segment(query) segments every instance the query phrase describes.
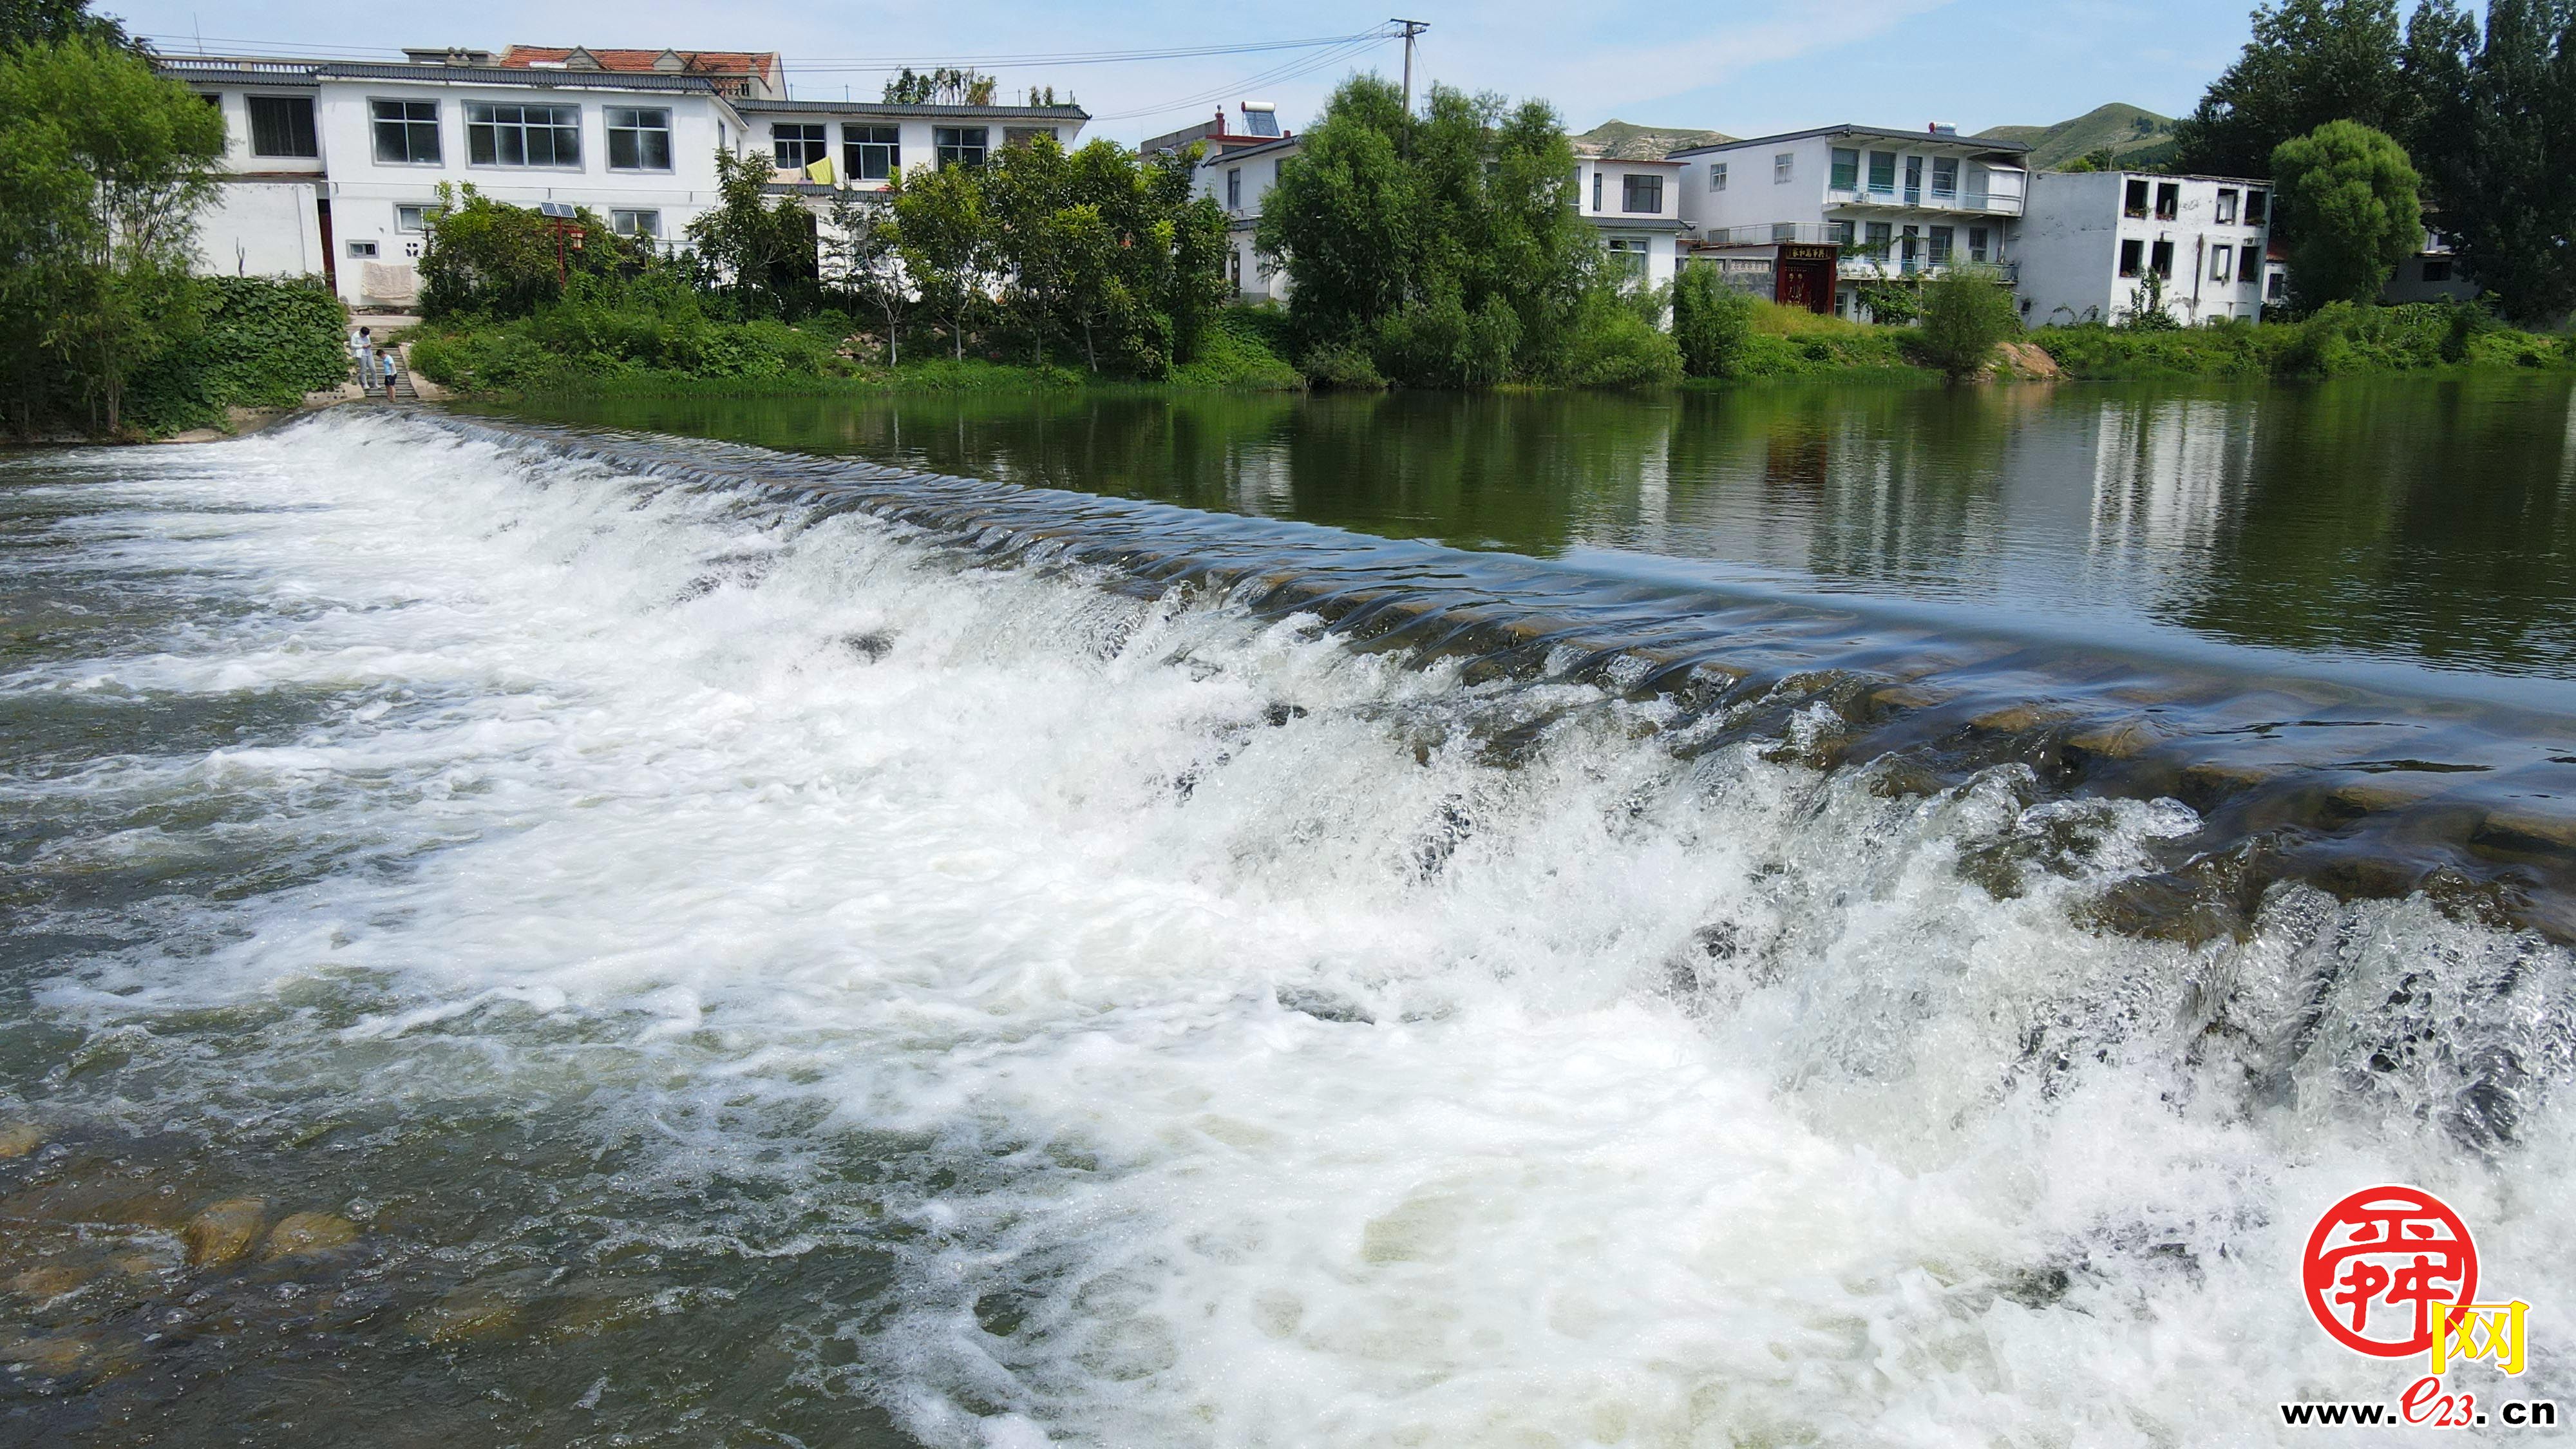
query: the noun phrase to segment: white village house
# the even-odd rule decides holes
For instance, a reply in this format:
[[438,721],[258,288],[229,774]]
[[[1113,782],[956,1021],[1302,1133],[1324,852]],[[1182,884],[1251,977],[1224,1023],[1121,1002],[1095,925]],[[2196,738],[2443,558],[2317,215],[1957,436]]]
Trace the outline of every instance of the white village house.
[[2271,210],[2270,183],[2260,179],[2108,172],[2046,173],[2036,179],[2022,231],[2018,288],[2024,321],[2033,326],[2119,321],[2160,289],[2163,309],[2184,325],[2235,318],[2256,319],[2278,283],[2266,280]]
[[1302,152],[1303,140],[1281,129],[1272,103],[1250,101],[1240,104],[1240,126],[1231,125],[1221,109],[1212,120],[1147,140],[1140,149],[1149,156],[1195,143],[1204,148],[1194,176],[1194,193],[1214,200],[1225,210],[1228,226],[1228,281],[1239,299],[1282,301],[1290,285],[1285,270],[1273,270],[1255,250],[1255,233],[1266,197],[1278,181],[1281,167]]
[[[775,54],[755,53],[514,48],[497,58],[487,51],[418,49],[402,64],[235,57],[161,57],[156,64],[224,109],[229,137],[228,174],[199,232],[201,270],[259,275],[323,275],[352,306],[408,306],[418,299],[418,262],[440,183],[473,184],[481,194],[512,205],[592,208],[618,233],[670,240],[717,202],[715,152],[767,154],[782,169],[771,190],[802,195],[818,216],[836,187],[881,191],[895,166],[980,165],[991,149],[1044,133],[1072,145],[1089,117],[1076,106],[924,105],[789,101]],[[801,168],[829,156],[829,184],[809,181]]]
[[1679,183],[1685,167],[1679,160],[1632,160],[1600,156],[1579,158],[1575,178],[1577,210],[1594,228],[1613,263],[1642,285],[1652,287],[1670,283],[1676,274],[1677,244],[1684,227]]
[[2014,260],[2014,236],[2029,188],[2025,144],[1960,135],[1939,124],[1919,132],[1847,124],[1676,150],[1667,159],[1681,164],[1680,208],[1690,260],[1719,266],[1731,284],[1788,305],[1849,317],[1863,315],[1856,286],[1874,276],[1919,277],[1962,263],[1991,268],[2009,280]]

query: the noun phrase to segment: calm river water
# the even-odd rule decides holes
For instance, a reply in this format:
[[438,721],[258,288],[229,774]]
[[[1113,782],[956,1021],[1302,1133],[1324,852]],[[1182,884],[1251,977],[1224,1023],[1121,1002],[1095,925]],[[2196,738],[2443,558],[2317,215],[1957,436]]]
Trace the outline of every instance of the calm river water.
[[2381,1181],[2431,1188],[2476,1226],[2486,1296],[2530,1302],[2531,1367],[2479,1391],[2576,1407],[2576,1246],[2562,1226],[2576,1153],[2570,858],[2576,856],[2576,420],[2564,377],[2281,389],[1754,390],[1726,396],[617,403],[497,419],[342,410],[233,444],[0,456],[0,1000],[0,1440],[53,1443],[1043,1445],[2183,1444],[2286,1441],[2278,1400],[2391,1399],[2420,1372],[2338,1348],[2301,1306],[2298,1258],[2322,1207]]

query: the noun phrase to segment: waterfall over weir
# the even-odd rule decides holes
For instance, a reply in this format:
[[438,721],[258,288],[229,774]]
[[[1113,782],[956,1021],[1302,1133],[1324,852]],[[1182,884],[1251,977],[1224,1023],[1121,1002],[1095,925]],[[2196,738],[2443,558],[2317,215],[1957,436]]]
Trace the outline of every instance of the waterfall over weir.
[[[2556,724],[2498,705],[2384,697],[1928,622],[1862,602],[1782,597],[723,445],[380,414],[332,416],[229,445],[42,455],[0,462],[13,551],[0,808],[12,865],[0,1098],[46,1145],[0,1164],[11,1426],[40,1438],[229,1440],[255,1422],[276,1442],[647,1439],[900,1444],[2183,1444],[2281,1439],[2279,1400],[2392,1399],[2406,1380],[2317,1333],[2298,1297],[2298,1255],[2319,1210],[2363,1185],[2421,1183],[2476,1223],[2486,1282],[2534,1305],[2523,1397],[2568,1399],[2576,1278],[2556,1204],[2571,1161],[2567,840]],[[360,1235],[334,1255],[208,1261],[190,1214],[240,1201],[346,1218]]]

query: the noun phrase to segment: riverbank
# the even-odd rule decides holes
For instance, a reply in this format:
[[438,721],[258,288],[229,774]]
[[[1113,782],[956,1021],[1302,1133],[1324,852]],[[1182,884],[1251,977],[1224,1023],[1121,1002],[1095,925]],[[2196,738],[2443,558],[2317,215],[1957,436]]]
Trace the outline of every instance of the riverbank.
[[[820,396],[899,394],[1010,394],[1081,390],[1282,391],[1350,385],[1338,372],[1309,379],[1290,359],[1295,349],[1284,312],[1270,308],[1231,307],[1221,314],[1197,357],[1158,381],[1110,378],[1056,362],[1034,364],[978,355],[916,354],[891,367],[877,361],[879,342],[845,315],[824,312],[799,323],[672,320],[648,314],[569,305],[511,322],[474,319],[428,324],[408,335],[416,375],[461,394],[492,396],[612,392],[642,396]],[[2261,379],[2564,369],[2576,363],[2568,338],[2509,329],[2468,307],[2411,305],[2371,309],[2332,308],[2296,322],[2239,322],[2159,331],[2091,325],[2033,328],[1998,357],[1997,380]],[[1762,302],[1724,378],[1688,378],[1682,388],[1708,390],[1779,381],[1930,382],[1941,375],[1922,358],[1916,329],[1867,324]]]

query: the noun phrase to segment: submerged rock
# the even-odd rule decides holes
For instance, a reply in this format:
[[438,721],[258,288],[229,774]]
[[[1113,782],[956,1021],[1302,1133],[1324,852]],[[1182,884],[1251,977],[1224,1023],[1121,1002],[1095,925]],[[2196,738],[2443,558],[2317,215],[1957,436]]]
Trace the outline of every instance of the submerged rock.
[[13,1159],[25,1156],[34,1151],[44,1143],[46,1136],[42,1128],[33,1123],[18,1122],[0,1126],[0,1160]]
[[39,1265],[19,1272],[9,1280],[11,1291],[31,1300],[43,1302],[73,1291],[90,1282],[98,1273],[94,1264],[54,1262]]
[[449,1343],[491,1339],[516,1334],[521,1324],[524,1304],[514,1295],[487,1286],[462,1288],[412,1317],[410,1327],[415,1334],[434,1343]]
[[341,1216],[319,1212],[297,1212],[279,1221],[268,1236],[264,1258],[270,1260],[323,1255],[354,1242],[360,1235],[356,1225]]
[[249,1196],[216,1202],[190,1218],[181,1230],[189,1264],[196,1267],[224,1266],[245,1258],[259,1239],[265,1221],[265,1200]]

